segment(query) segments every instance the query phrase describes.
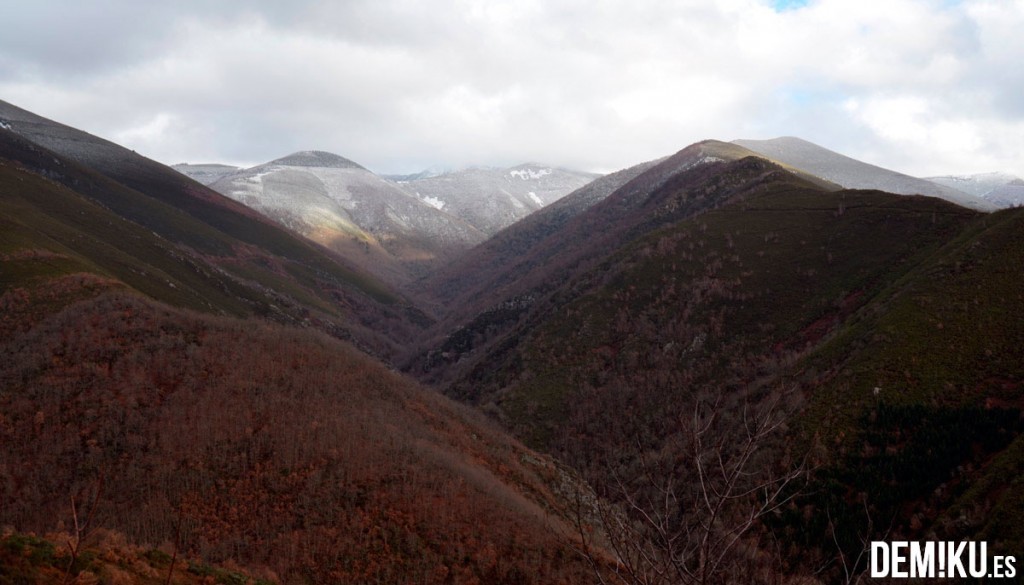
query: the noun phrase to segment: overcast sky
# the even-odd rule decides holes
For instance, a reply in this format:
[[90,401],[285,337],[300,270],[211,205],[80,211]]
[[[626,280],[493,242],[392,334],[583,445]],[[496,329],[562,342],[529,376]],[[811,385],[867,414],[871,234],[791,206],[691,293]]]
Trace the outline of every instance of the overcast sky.
[[0,0],[0,99],[113,140],[163,162],[225,162],[249,166],[307,148],[333,151],[378,172],[413,172],[429,166],[504,165],[534,161],[586,170],[611,171],[674,152],[697,140],[799,136],[856,158],[916,175],[1001,171],[1024,175],[1024,0],[721,0],[529,0],[509,2],[492,0],[298,0],[280,1]]

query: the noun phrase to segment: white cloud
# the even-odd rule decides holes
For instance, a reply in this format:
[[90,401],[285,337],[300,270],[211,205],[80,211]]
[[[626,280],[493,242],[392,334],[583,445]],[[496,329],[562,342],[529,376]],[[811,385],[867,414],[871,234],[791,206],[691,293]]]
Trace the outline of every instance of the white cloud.
[[143,144],[154,144],[158,145],[168,139],[167,135],[168,131],[171,127],[173,119],[171,115],[164,113],[160,113],[151,119],[137,126],[129,128],[118,133],[114,137],[115,141],[122,143]]
[[[1013,135],[1024,123],[1024,45],[1015,40],[1024,24],[1024,1],[866,0],[818,0],[780,12],[767,0],[533,1],[454,0],[422,2],[407,0],[201,3],[188,1],[146,11],[125,0],[108,0],[91,11],[83,5],[40,0],[30,9],[7,5],[8,29],[24,32],[0,38],[0,95],[21,106],[114,139],[165,162],[196,160],[256,163],[300,149],[329,149],[378,171],[413,171],[429,165],[508,164],[531,160],[606,171],[670,153],[699,139],[801,135],[838,151],[910,172],[1006,170],[1023,174],[1024,144]],[[91,36],[104,42],[74,58],[75,36],[49,34],[29,43],[32,30],[48,22],[54,31],[69,30],[75,18],[88,23]]]

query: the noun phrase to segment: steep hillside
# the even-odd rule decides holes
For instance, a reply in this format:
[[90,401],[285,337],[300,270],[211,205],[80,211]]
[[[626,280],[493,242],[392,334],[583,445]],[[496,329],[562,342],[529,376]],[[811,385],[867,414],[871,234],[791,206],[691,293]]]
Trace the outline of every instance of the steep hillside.
[[524,164],[506,169],[473,168],[400,181],[400,185],[421,200],[467,222],[489,236],[578,189],[595,179],[598,175],[533,164]]
[[[272,582],[587,582],[591,568],[571,551],[572,494],[586,491],[575,477],[547,457],[529,451],[473,411],[426,390],[337,337],[351,337],[362,348],[386,356],[426,320],[389,288],[246,208],[166,168],[103,141],[25,113],[0,134],[0,494],[4,549],[0,557],[0,581],[26,582],[144,581],[170,573],[166,555],[179,551],[183,563],[173,582],[244,582],[238,562]],[[130,549],[153,553],[126,553],[114,571],[109,558],[96,559],[99,532],[114,535]],[[70,557],[25,533],[49,534],[80,551]],[[302,155],[283,161],[293,168],[323,168],[323,157]],[[75,161],[28,138],[66,149]]]
[[484,235],[468,223],[420,201],[396,186],[349,160],[334,154],[307,150],[259,166],[229,174],[211,184],[211,188],[265,215],[295,231],[337,252],[359,267],[391,283],[403,284],[484,239]]
[[[467,358],[475,367],[449,387],[452,394],[479,404],[493,403],[523,437],[584,467],[602,460],[600,444],[612,448],[641,428],[662,428],[686,401],[688,388],[712,388],[752,382],[817,343],[841,318],[855,311],[885,286],[956,234],[974,215],[957,207],[922,198],[900,198],[873,192],[826,193],[782,175],[764,176],[738,164],[723,172],[748,178],[724,205],[644,234],[594,264],[545,300],[535,304],[520,325]],[[632,429],[623,436],[608,431],[616,425],[611,416]],[[677,191],[681,195],[702,189],[698,182]],[[647,421],[635,408],[661,419]],[[682,402],[672,406],[677,391]],[[603,404],[603,396],[619,405]]]
[[[454,371],[447,365],[460,362],[456,369],[467,368],[470,360],[462,359],[470,353],[480,356],[479,346],[498,337],[530,311],[533,304],[550,295],[632,240],[658,228],[714,208],[754,191],[766,178],[782,173],[788,181],[823,190],[836,188],[817,179],[798,177],[738,146],[714,141],[706,141],[690,146],[637,174],[605,198],[558,227],[560,216],[548,211],[545,215],[557,229],[539,239],[527,239],[519,255],[498,252],[511,262],[505,265],[491,264],[483,270],[460,274],[448,271],[428,281],[426,288],[438,298],[446,301],[452,309],[433,330],[447,334],[444,340],[433,338],[434,348],[422,352],[410,361],[409,369],[432,381],[438,375],[448,378]],[[456,267],[473,268],[488,261],[488,256],[471,254]],[[517,242],[500,234],[494,239],[501,244]],[[513,228],[508,231],[510,235],[521,233]]]
[[521,583],[524,579],[555,583],[581,582],[587,569],[556,536],[569,505],[556,495],[571,480],[546,459],[523,448],[470,411],[421,388],[345,344],[317,332],[178,310],[126,293],[116,282],[74,273],[48,281],[45,287],[6,289],[0,298],[3,320],[0,326],[0,491],[0,524],[23,532],[72,531],[75,510],[80,523],[122,533],[129,543],[152,546],[177,542],[182,554],[210,563],[240,562],[287,582],[460,582]]
[[942,198],[972,209],[991,212],[996,206],[981,198],[944,185],[906,175],[856,160],[795,137],[782,137],[769,140],[736,140],[734,143],[775,160],[816,175],[849,189],[872,189],[905,195],[918,194]]
[[[404,338],[425,322],[424,317],[384,283],[341,261],[323,249],[279,227],[252,210],[195,183],[172,170],[97,138],[6,105],[0,110],[10,121],[11,130],[0,130],[0,204],[5,258],[0,276],[8,285],[20,278],[21,271],[46,271],[49,275],[83,271],[114,278],[154,298],[180,306],[216,313],[264,316],[281,322],[310,324],[351,340],[380,356],[394,355],[396,338]],[[60,147],[79,158],[71,159],[32,140]],[[31,260],[40,253],[60,259],[49,263]]]
[[[1019,488],[1024,477],[1024,363],[1019,356],[1024,337],[1024,281],[1020,268],[1024,252],[1024,210],[1014,208],[975,220],[938,251],[881,292],[877,300],[801,363],[801,382],[810,400],[798,420],[805,436],[813,434],[834,446],[832,464],[821,471],[822,481],[840,483],[867,496],[874,518],[892,519],[894,534],[907,538],[986,539],[1003,554],[1016,554],[1024,544],[1020,513],[1024,508],[1024,490]],[[861,502],[831,501],[838,523],[861,528],[866,523]]]
[[509,269],[545,239],[558,231],[575,216],[603,200],[613,192],[661,161],[649,161],[596,179],[559,200],[537,211],[503,230],[459,257],[449,265],[437,268],[423,283],[423,287],[432,300],[439,303],[438,312],[445,312],[455,298],[472,290],[479,292],[497,284],[493,279],[495,273],[502,273]]
[[777,420],[776,434],[757,445],[754,472],[776,478],[799,472],[801,488],[788,492],[777,512],[749,526],[751,545],[765,564],[774,557],[789,575],[817,571],[827,581],[866,567],[841,564],[860,555],[867,539],[986,539],[1010,555],[1024,540],[1017,521],[1024,494],[1013,487],[1024,477],[1022,363],[1017,354],[1024,339],[1021,209],[984,215],[938,199],[867,191],[829,191],[758,158],[692,166],[651,190],[625,187],[565,226],[590,226],[586,233],[608,233],[603,214],[620,218],[642,209],[614,246],[590,249],[596,259],[571,265],[571,274],[548,274],[551,289],[499,305],[467,326],[453,331],[424,363],[448,394],[480,406],[534,447],[550,452],[582,472],[602,495],[627,507],[648,530],[621,533],[658,553],[665,530],[686,542],[700,521],[702,461],[742,444],[751,420]]

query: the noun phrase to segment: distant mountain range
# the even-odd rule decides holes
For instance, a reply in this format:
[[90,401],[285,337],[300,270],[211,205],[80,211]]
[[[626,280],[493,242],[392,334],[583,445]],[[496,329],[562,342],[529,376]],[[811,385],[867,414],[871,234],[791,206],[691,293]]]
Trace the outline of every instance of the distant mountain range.
[[445,264],[456,255],[484,241],[486,237],[592,180],[597,175],[535,165],[522,165],[506,169],[473,168],[450,172],[431,170],[390,181],[339,155],[318,151],[303,151],[248,169],[216,164],[179,164],[173,168],[337,252],[356,265],[392,283],[402,285],[425,275],[433,266]]
[[981,198],[999,207],[1007,207],[1024,205],[1024,179],[1007,173],[997,172],[969,175],[953,175],[934,177],[929,177],[928,180],[943,185],[954,188]]
[[464,221],[420,201],[395,185],[349,160],[335,154],[317,151],[307,151],[293,154],[255,167],[226,174],[210,184],[211,188],[260,212],[295,231],[337,252],[365,270],[393,283],[404,283],[424,274],[434,263],[442,262],[484,240],[486,235]]
[[210,163],[211,164],[193,164],[181,163],[170,166],[175,170],[197,181],[204,185],[210,185],[225,176],[240,170],[242,168],[230,165]]
[[426,172],[415,178],[399,181],[402,187],[426,203],[462,219],[489,236],[590,182],[600,175],[585,173],[535,164],[524,164],[506,169],[473,168],[441,173]]
[[[130,581],[112,570],[116,546],[102,552],[103,564],[68,557],[75,534],[59,549],[32,535],[69,531],[84,514],[148,561],[124,566],[154,582],[174,581],[167,550],[190,557],[178,566],[211,582],[244,582],[248,573],[283,582],[463,583],[825,583],[858,581],[872,540],[987,541],[991,555],[1019,554],[1024,544],[1024,377],[1024,271],[1024,208],[992,210],[991,195],[1020,186],[1012,176],[945,177],[960,190],[857,161],[798,139],[726,142],[709,140],[582,184],[566,196],[537,190],[556,170],[534,164],[480,174],[457,172],[394,183],[337,154],[305,150],[246,170],[199,164],[178,168],[216,186],[216,190],[108,141],[0,102],[0,502],[0,573],[22,583]],[[491,236],[449,210],[472,216],[471,191],[516,208],[537,196],[543,206]]]
[[[493,251],[503,240],[523,238],[526,231],[544,231],[599,201],[618,185],[614,177],[602,182],[593,182],[597,175],[533,164],[507,168],[428,169],[416,174],[381,177],[338,155],[312,152],[294,154],[247,170],[217,164],[178,165],[174,168],[345,256],[350,262],[394,284],[406,285],[440,267],[442,273],[465,274],[450,263],[489,237],[497,235],[484,249]],[[943,198],[973,209],[988,211],[1015,204],[1022,189],[1010,175],[978,176],[972,184],[988,186],[959,190],[968,183],[966,178],[921,179],[858,161],[798,138],[784,137],[770,140],[736,140],[734,144],[800,173],[846,188],[882,190],[899,194],[921,194]],[[481,250],[459,261],[463,264],[488,253]],[[501,231],[526,218],[530,219],[507,234]],[[630,177],[630,169],[616,176]]]

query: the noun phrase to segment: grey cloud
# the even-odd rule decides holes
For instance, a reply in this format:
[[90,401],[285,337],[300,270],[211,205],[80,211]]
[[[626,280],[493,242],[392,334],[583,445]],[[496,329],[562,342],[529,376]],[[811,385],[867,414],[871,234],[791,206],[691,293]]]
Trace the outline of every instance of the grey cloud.
[[[951,146],[939,158],[925,137],[911,143],[887,137],[860,112],[844,107],[849,101],[872,102],[900,96],[928,96],[929,112],[922,123],[962,124],[983,135],[1022,125],[1020,44],[1007,41],[998,23],[1013,19],[967,0],[963,7],[930,0],[895,0],[875,9],[837,0],[814,0],[805,8],[777,15],[765,0],[627,2],[438,0],[258,1],[143,3],[114,0],[89,4],[40,0],[32,4],[4,6],[11,16],[0,42],[0,91],[21,105],[103,135],[124,137],[130,146],[166,162],[196,161],[261,162],[303,148],[329,149],[378,171],[412,171],[426,165],[510,164],[530,159],[588,169],[612,170],[669,153],[699,139],[799,135],[853,155],[892,154],[909,167],[927,160],[954,160]],[[988,141],[1010,151],[987,165],[1024,156],[1006,134]],[[1004,4],[1009,15],[1022,16],[1020,6]],[[964,149],[965,168],[978,152]]]

